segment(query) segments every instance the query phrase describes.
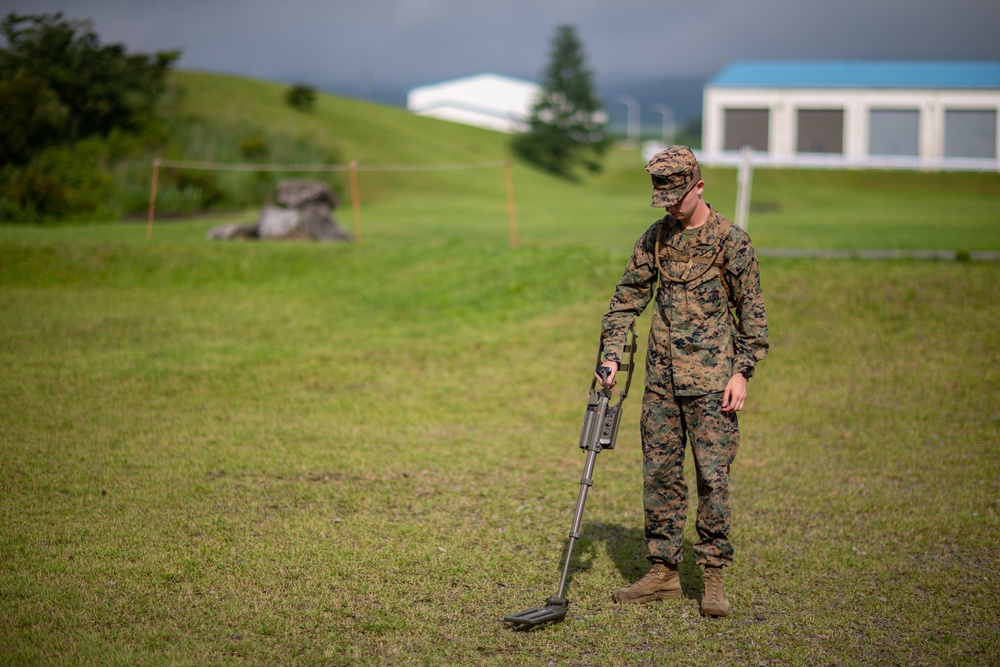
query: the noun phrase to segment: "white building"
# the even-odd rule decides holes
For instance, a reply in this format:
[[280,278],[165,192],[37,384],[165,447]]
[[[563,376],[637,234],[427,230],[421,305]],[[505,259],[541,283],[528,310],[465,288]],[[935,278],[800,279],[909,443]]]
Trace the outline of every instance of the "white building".
[[417,114],[509,133],[525,130],[533,107],[541,93],[541,87],[536,83],[491,73],[485,73],[415,88],[408,92],[406,109]]
[[811,161],[878,166],[978,165],[997,169],[1000,139],[1000,62],[910,61],[790,62],[739,62],[729,65],[706,84],[703,101],[702,159],[707,162],[729,163],[744,145],[754,150],[754,162],[801,164]]

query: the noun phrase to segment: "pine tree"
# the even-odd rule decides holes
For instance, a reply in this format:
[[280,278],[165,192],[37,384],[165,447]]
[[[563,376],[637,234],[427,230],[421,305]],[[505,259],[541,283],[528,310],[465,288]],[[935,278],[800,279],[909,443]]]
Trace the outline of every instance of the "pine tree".
[[601,168],[600,160],[609,142],[604,132],[607,120],[600,100],[593,85],[591,73],[586,66],[582,43],[572,25],[562,25],[557,27],[551,43],[551,60],[544,74],[542,94],[533,109],[528,130],[514,137],[513,148],[521,156],[555,174],[571,177],[577,167],[582,166],[593,173]]

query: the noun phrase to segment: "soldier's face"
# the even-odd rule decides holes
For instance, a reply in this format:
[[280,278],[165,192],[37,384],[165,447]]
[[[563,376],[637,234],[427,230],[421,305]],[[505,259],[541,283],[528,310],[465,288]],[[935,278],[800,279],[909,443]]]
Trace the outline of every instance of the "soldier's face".
[[704,187],[704,182],[699,180],[689,189],[681,199],[672,206],[667,208],[668,213],[681,222],[689,220],[697,208],[701,193]]

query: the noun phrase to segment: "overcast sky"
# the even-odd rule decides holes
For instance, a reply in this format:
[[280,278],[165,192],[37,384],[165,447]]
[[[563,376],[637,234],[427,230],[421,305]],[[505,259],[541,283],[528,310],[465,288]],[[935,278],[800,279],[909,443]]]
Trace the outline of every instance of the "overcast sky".
[[554,27],[566,23],[574,25],[584,45],[589,65],[600,88],[650,98],[643,84],[666,79],[706,80],[731,61],[770,59],[1000,59],[1000,0],[305,0],[0,0],[0,11],[23,13],[62,11],[70,18],[91,18],[102,42],[120,42],[135,51],[182,49],[179,67],[309,84],[321,89],[384,100],[397,98],[408,87],[486,71],[537,80],[547,61]]

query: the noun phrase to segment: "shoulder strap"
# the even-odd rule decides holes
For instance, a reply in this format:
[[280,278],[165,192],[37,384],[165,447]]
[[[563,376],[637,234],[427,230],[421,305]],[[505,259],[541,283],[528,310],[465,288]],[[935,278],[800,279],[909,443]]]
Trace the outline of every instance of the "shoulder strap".
[[[687,265],[684,272],[685,276],[689,273],[694,263],[704,265],[703,269],[693,277],[685,278],[675,278],[663,269],[660,258],[661,241],[666,218],[658,225],[654,251],[657,268],[662,278],[677,283],[686,283],[696,280],[706,273],[713,266],[718,267],[722,273],[725,265],[724,250],[731,229],[731,222],[720,215],[721,221],[719,232],[720,240],[718,249],[712,257],[695,257],[691,255],[684,255],[669,247],[665,257],[671,261],[685,262]],[[723,275],[721,279],[729,297],[729,288]]]
[[722,240],[719,251],[716,255],[716,259],[715,264],[718,268],[720,273],[720,281],[726,294],[728,307],[732,308],[736,305],[733,299],[732,290],[729,281],[729,276],[725,266],[725,256],[724,249],[732,228],[732,223],[726,218],[721,217],[720,234]]

